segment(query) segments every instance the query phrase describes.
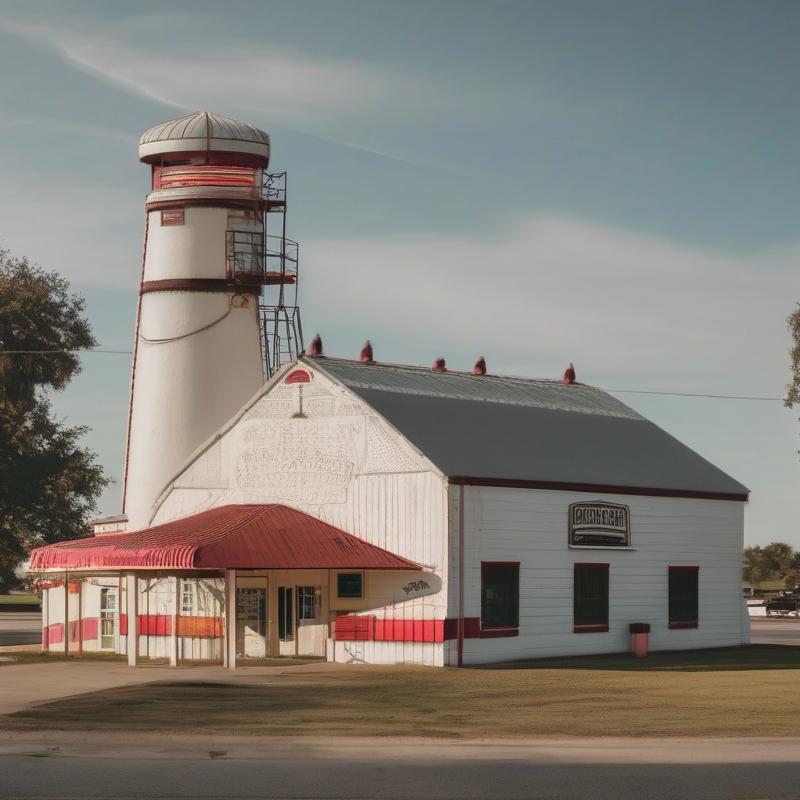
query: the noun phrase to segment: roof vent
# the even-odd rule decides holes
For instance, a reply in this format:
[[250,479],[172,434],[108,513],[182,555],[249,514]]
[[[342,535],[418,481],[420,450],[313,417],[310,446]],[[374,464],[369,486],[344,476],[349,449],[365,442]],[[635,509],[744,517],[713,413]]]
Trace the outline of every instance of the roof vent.
[[443,372],[447,372],[446,366],[446,362],[443,357],[439,357],[434,361],[431,369],[434,371]]
[[361,362],[364,363],[370,364],[374,363],[373,353],[373,349],[370,341],[366,340],[359,357]]
[[323,345],[322,341],[321,336],[317,333],[311,341],[307,355],[311,357],[323,356]]
[[565,371],[563,375],[562,382],[565,384],[574,384],[576,381],[576,374],[574,365],[571,361],[568,367]]
[[476,362],[473,368],[473,375],[486,375],[487,369],[485,358],[481,355]]

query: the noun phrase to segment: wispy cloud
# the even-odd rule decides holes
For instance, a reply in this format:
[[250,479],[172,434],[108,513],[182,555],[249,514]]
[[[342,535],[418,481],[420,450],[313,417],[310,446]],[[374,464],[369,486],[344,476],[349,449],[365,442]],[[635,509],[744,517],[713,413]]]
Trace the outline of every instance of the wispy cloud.
[[[409,70],[394,70],[384,65],[351,59],[327,57],[281,44],[228,41],[221,35],[199,47],[181,47],[179,43],[168,51],[148,47],[147,38],[137,34],[152,19],[141,16],[129,24],[112,29],[54,26],[40,23],[0,22],[0,29],[55,51],[68,63],[100,79],[154,101],[180,109],[212,108],[223,112],[265,116],[274,124],[391,157],[404,155],[383,150],[373,128],[384,129],[398,123],[408,126],[412,120],[440,113],[448,91]],[[188,20],[180,15],[160,15],[158,25],[181,30]]]
[[[315,241],[304,244],[305,316],[341,336],[384,338],[400,354],[414,350],[426,362],[444,351],[466,359],[482,351],[496,366],[523,374],[559,374],[568,360],[574,360],[586,381],[633,380],[648,387],[696,390],[708,387],[735,392],[781,394],[785,380],[785,352],[775,343],[786,339],[785,321],[798,286],[800,248],[742,256],[686,246],[676,242],[564,216],[526,214],[509,230],[488,235]],[[471,360],[456,366],[471,368]]]

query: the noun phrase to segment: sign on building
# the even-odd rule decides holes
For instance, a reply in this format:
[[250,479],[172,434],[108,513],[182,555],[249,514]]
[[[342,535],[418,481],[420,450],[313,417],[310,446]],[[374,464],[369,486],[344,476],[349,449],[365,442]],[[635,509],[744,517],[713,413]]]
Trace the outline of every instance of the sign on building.
[[599,501],[574,503],[569,506],[569,545],[586,546],[630,546],[630,511],[628,506]]

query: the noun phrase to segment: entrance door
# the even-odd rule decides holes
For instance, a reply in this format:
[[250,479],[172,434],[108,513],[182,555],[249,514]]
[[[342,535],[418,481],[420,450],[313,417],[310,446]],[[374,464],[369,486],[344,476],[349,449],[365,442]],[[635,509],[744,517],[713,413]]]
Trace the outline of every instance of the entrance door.
[[327,629],[321,620],[322,586],[305,585],[307,586],[297,586],[297,630],[298,644],[297,651],[300,656],[325,656],[325,642],[327,635]]
[[267,609],[266,588],[236,588],[236,657],[252,657],[257,658],[266,656]]
[[102,588],[100,600],[100,649],[107,650],[111,650],[115,649],[115,623],[117,611],[117,590],[113,588]]
[[278,627],[279,649],[280,655],[295,655],[294,609],[293,598],[294,587],[288,586],[280,586],[278,589]]

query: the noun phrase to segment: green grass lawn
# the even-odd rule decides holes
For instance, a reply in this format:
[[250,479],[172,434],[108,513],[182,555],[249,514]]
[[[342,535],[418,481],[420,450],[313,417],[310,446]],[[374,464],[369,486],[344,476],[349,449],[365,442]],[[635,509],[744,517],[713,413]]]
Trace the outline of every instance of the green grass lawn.
[[40,598],[35,594],[7,594],[5,595],[0,595],[0,605],[32,604],[40,604]]
[[391,735],[471,738],[482,737],[521,737],[668,735],[709,736],[798,736],[800,709],[797,686],[800,675],[800,649],[758,646],[725,650],[657,654],[642,662],[626,656],[549,660],[469,669],[358,666],[335,672],[306,672],[290,670],[279,676],[260,677],[239,673],[248,684],[190,682],[190,672],[169,682],[130,687],[80,696],[28,709],[5,718],[0,725],[21,728],[99,729],[268,735]]

